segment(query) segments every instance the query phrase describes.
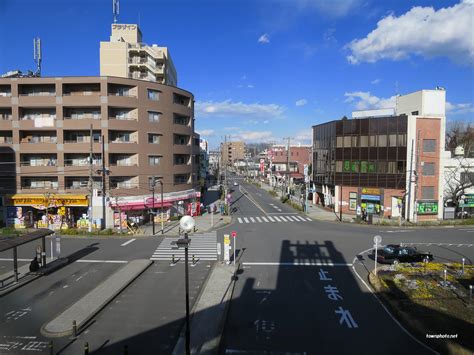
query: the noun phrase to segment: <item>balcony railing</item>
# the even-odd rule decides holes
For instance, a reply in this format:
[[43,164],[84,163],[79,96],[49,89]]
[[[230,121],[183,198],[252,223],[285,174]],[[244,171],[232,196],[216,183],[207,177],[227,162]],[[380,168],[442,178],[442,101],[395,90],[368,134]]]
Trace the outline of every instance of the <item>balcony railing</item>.
[[128,120],[130,121],[137,120],[137,118],[128,116],[111,116],[110,115],[109,120]]
[[21,185],[21,189],[58,189],[58,182],[44,182],[42,183],[38,183],[30,185]]
[[12,115],[10,114],[0,114],[0,120],[12,120]]
[[25,167],[36,167],[57,166],[57,160],[53,159],[49,159],[51,160],[38,160],[22,161],[20,162],[20,166]]
[[37,116],[25,115],[20,118],[22,120],[33,120],[42,118],[47,119],[56,119],[56,115],[44,116]]
[[0,136],[0,144],[12,144],[13,142],[13,141],[12,137],[4,137]]
[[64,91],[63,96],[98,96],[100,95],[100,91],[75,91],[73,92],[65,92]]
[[54,92],[50,92],[47,91],[43,92],[38,92],[22,93],[18,96],[56,96],[56,93]]
[[[66,159],[65,162],[65,166],[89,166],[89,162],[88,158],[83,158],[85,159]],[[101,160],[93,159],[92,164],[92,165],[96,165],[98,166],[102,165],[102,161]]]
[[[88,137],[86,137],[82,139],[64,139],[64,143],[90,143],[90,138]],[[99,143],[102,141],[99,139],[95,140],[94,138],[93,143]]]
[[89,119],[100,120],[101,118],[100,114],[98,115],[91,115],[73,116],[65,116],[64,119],[73,120],[78,120]]
[[57,137],[52,137],[47,136],[43,137],[22,138],[20,142],[21,143],[52,143],[56,144],[57,142]]

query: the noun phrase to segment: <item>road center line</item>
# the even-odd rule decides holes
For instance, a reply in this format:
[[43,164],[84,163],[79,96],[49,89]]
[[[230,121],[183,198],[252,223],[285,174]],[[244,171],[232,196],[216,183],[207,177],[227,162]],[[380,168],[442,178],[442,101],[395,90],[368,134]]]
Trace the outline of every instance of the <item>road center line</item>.
[[240,190],[241,194],[243,189],[245,193],[242,194],[250,201],[259,209],[266,215],[267,215],[267,211],[266,213],[263,208],[252,198],[247,190],[240,185],[239,186],[239,192]]
[[135,241],[137,239],[133,238],[135,239],[132,239],[120,245],[122,246],[122,247],[127,245]]

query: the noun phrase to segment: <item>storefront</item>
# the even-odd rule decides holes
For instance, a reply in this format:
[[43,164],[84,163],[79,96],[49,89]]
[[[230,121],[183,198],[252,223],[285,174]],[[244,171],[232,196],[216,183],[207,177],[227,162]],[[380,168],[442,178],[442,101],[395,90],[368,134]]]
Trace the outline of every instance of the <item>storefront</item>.
[[78,223],[85,213],[87,216],[88,204],[88,200],[86,195],[48,194],[16,194],[7,196],[6,203],[6,225],[21,229],[26,228],[44,228],[63,229],[76,227]]
[[375,188],[361,188],[360,195],[360,203],[361,209],[365,211],[367,214],[383,214],[383,195],[381,189]]

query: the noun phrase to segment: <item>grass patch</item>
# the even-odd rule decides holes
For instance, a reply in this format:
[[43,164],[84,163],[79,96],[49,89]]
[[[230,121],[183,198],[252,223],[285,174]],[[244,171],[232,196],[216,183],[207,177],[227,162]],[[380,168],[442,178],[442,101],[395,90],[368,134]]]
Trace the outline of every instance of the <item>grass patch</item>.
[[278,196],[278,193],[274,190],[268,190],[268,192],[271,196],[276,197]]

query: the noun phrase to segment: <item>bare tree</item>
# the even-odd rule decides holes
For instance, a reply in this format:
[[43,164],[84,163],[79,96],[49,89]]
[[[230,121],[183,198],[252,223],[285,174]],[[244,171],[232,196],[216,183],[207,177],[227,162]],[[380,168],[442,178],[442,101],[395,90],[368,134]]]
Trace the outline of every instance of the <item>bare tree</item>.
[[452,152],[459,146],[464,147],[464,157],[474,157],[474,126],[470,123],[460,120],[455,121],[450,121],[447,123],[446,136],[446,149]]
[[471,159],[460,156],[453,158],[454,164],[445,167],[445,202],[446,202],[458,208],[461,197],[464,195],[466,190],[474,186],[474,159]]

